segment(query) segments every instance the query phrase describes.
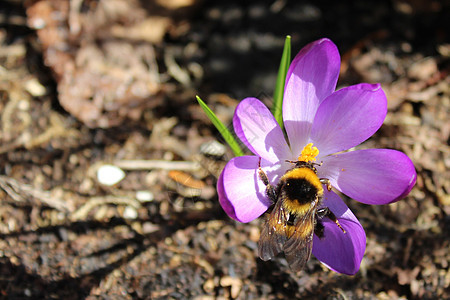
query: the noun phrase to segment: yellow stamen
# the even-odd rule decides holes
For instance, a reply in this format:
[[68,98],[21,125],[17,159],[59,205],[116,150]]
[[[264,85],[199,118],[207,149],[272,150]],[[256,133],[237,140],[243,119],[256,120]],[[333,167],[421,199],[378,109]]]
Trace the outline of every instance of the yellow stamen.
[[312,161],[316,161],[316,157],[318,156],[319,152],[320,151],[316,148],[318,147],[312,147],[313,143],[308,143],[303,149],[300,156],[298,158],[299,161],[309,162]]

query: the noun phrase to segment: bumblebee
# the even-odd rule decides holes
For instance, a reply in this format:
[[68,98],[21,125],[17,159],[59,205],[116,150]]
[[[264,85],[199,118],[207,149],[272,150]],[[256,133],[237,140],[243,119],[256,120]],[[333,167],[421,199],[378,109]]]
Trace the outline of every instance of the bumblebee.
[[345,233],[334,214],[326,207],[320,207],[324,192],[323,184],[330,192],[331,188],[329,180],[319,178],[315,167],[316,163],[301,161],[286,161],[294,164],[293,168],[287,171],[281,178],[275,188],[270,184],[267,176],[259,164],[258,175],[265,185],[268,198],[274,203],[272,211],[268,216],[262,229],[258,247],[259,256],[262,260],[266,261],[271,259],[281,252],[284,252],[287,261],[292,271],[296,272],[301,270],[309,259],[311,255],[314,233],[320,238],[324,237],[324,226],[321,219],[327,217],[336,223],[339,228]]

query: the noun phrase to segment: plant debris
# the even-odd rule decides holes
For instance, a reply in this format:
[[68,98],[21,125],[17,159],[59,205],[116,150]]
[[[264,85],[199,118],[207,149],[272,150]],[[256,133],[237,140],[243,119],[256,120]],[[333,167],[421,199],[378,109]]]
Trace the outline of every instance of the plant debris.
[[[448,5],[441,1],[364,1],[350,5],[334,1],[304,3],[293,1],[107,0],[5,0],[0,7],[0,220],[0,299],[40,298],[199,299],[449,299],[450,221],[450,130],[449,47],[446,29]],[[383,126],[362,148],[391,148],[401,150],[414,161],[418,174],[417,184],[408,197],[392,205],[368,206],[347,200],[367,232],[367,249],[359,272],[353,277],[330,272],[313,257],[299,274],[292,273],[282,257],[264,263],[257,256],[257,246],[262,220],[241,224],[230,220],[219,206],[215,189],[218,174],[232,154],[196,102],[194,95],[199,94],[225,124],[231,124],[234,110],[239,100],[254,94],[270,105],[285,34],[291,34],[293,51],[320,37],[330,37],[341,48],[342,65],[339,87],[361,82],[381,82],[389,100],[388,115]],[[123,169],[125,176],[111,185],[100,184],[96,171],[104,164]]]

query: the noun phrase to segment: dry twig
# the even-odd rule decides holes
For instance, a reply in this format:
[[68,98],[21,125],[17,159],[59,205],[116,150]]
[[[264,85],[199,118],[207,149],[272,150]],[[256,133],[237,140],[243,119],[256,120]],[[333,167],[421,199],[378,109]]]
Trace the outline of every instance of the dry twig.
[[79,208],[72,214],[71,219],[73,221],[85,220],[90,211],[96,207],[101,206],[107,204],[121,205],[130,206],[136,209],[140,208],[142,206],[138,200],[131,198],[112,196],[100,196],[96,197],[91,197],[84,205]]
[[142,170],[159,169],[168,170],[189,171],[196,171],[202,168],[197,162],[185,161],[176,161],[154,160],[120,160],[114,162],[114,165],[122,169],[127,170]]
[[29,201],[28,197],[33,197],[34,199],[39,200],[42,204],[63,212],[70,212],[74,210],[66,201],[52,196],[50,192],[40,190],[31,186],[27,184],[22,183],[12,178],[5,176],[0,176],[0,187],[14,200],[18,202],[26,203]]

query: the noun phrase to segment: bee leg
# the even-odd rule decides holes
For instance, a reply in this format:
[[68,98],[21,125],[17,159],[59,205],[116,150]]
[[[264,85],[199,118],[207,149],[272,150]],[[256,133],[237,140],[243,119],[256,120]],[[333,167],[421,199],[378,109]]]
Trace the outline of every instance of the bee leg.
[[316,217],[315,224],[314,232],[319,238],[323,238],[324,236],[324,226],[322,222],[319,218]]
[[266,187],[266,194],[270,200],[274,203],[277,201],[277,197],[275,189],[270,183],[268,179],[267,174],[262,170],[261,165],[261,158],[259,158],[258,169],[258,173],[259,177],[263,182]]
[[317,166],[322,166],[323,165],[323,161],[322,161],[319,163],[312,162],[311,164]]
[[325,178],[320,178],[320,181],[321,183],[326,185],[328,191],[331,191],[332,187],[329,179]]
[[328,217],[331,221],[335,222],[338,227],[344,232],[342,233],[346,233],[345,229],[341,226],[337,218],[334,214],[328,207],[324,207],[317,210],[316,214],[319,219],[321,219],[325,217]]

